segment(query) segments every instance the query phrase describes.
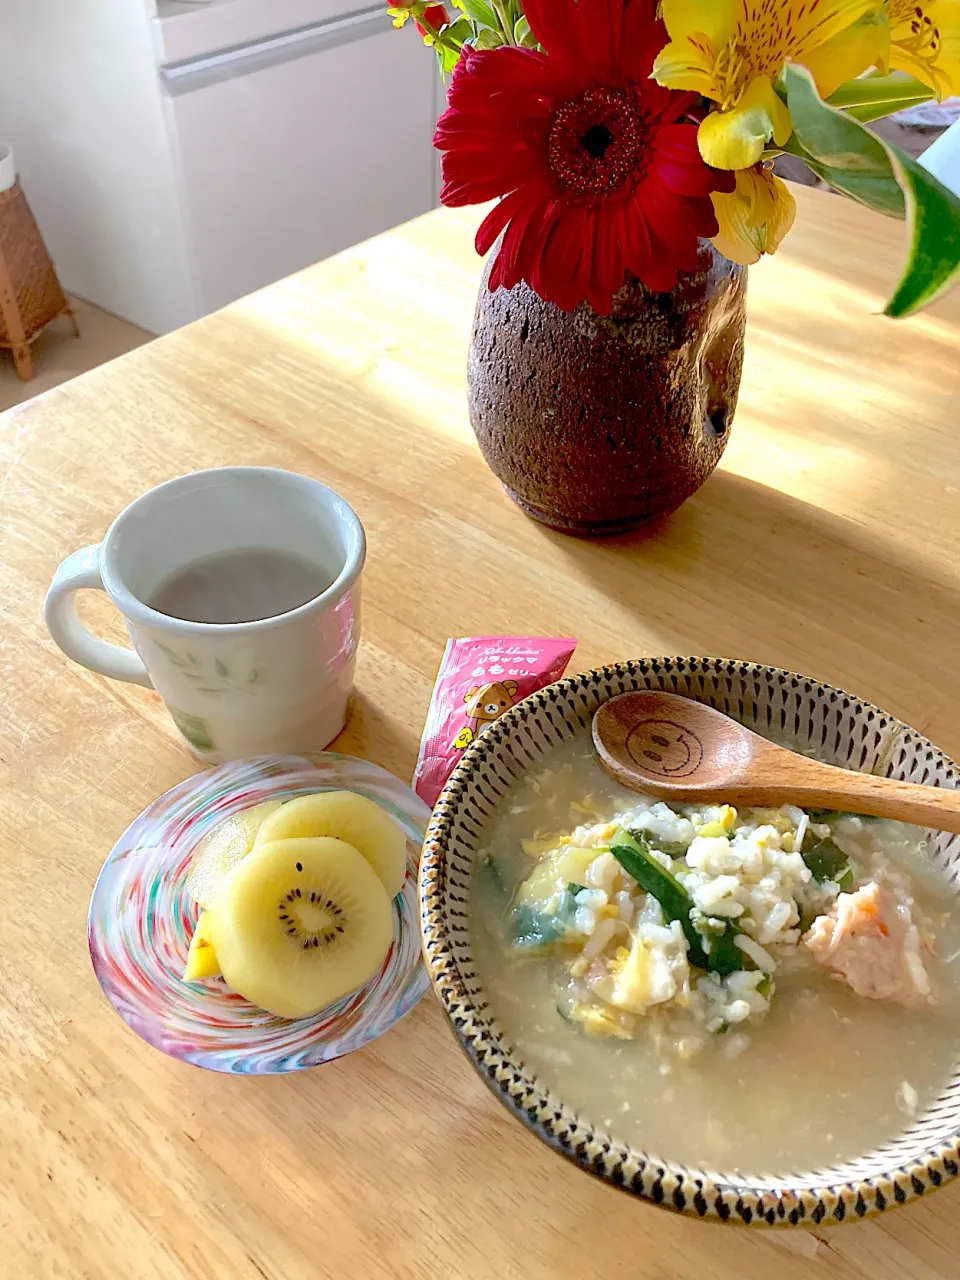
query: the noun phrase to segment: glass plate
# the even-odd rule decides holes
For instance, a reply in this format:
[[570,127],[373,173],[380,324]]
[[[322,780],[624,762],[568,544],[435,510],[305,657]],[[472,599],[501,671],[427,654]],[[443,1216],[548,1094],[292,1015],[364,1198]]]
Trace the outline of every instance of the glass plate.
[[[376,765],[344,754],[324,753],[308,756],[267,756],[224,764],[188,779],[158,798],[131,824],[110,853],[94,886],[88,921],[89,948],[96,975],[107,998],[127,1024],[147,1042],[173,1057],[216,1071],[247,1074],[280,1074],[316,1066],[369,1044],[413,1008],[429,986],[420,955],[417,898],[417,866],[429,810],[410,788]],[[270,1014],[230,991],[221,978],[188,984],[180,980],[199,910],[184,888],[191,855],[199,840],[221,819],[260,802],[327,790],[351,790],[378,802],[401,826],[407,835],[408,866],[405,886],[394,900],[394,942],[378,975],[363,987],[312,1017],[290,1021]]]

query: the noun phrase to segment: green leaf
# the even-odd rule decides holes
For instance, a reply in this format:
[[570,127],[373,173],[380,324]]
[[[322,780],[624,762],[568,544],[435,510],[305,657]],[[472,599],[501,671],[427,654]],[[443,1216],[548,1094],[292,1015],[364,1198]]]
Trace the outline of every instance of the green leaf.
[[912,106],[921,104],[931,99],[929,97],[919,98],[904,101],[893,105],[885,106],[878,104],[850,108],[845,111],[847,115],[863,124],[868,124],[876,120],[881,119]]
[[675,877],[652,856],[651,847],[645,833],[619,830],[612,840],[610,852],[637,883],[657,900],[667,921],[679,920],[689,945],[691,962],[703,968],[709,967],[703,946],[703,940],[693,925],[690,914],[693,904],[686,890]]
[[508,888],[500,868],[492,854],[487,854],[484,858],[482,864],[484,872],[497,895],[501,898],[506,898]]
[[564,893],[556,914],[548,915],[527,904],[520,904],[511,909],[510,918],[513,945],[520,950],[544,950],[563,938],[576,909],[576,896],[584,887],[573,883],[564,885]]
[[693,903],[684,886],[653,856],[647,836],[642,832],[629,832],[622,829],[612,839],[610,851],[621,865],[660,905],[665,921],[679,921],[688,943],[690,963],[723,975],[743,968],[743,957],[733,941],[733,931],[728,929],[726,933],[712,940],[709,951],[705,950],[704,940],[695,927],[691,915]]
[[809,72],[798,64],[788,63],[781,75],[794,128],[785,149],[805,160],[814,172],[837,190],[855,200],[888,216],[905,217],[905,201],[883,142],[852,117],[821,101]]
[[885,309],[885,315],[895,318],[908,316],[930,304],[955,284],[960,270],[960,200],[914,159],[891,144],[889,148],[897,175],[905,193],[910,237],[908,255],[902,276]]
[[479,50],[493,49],[501,47],[505,42],[503,36],[499,31],[488,28],[484,28],[479,34],[475,42],[475,47]]
[[473,37],[473,29],[467,17],[461,14],[451,23],[440,29],[444,42],[452,44],[459,48],[468,40]]
[[229,672],[225,663],[217,657],[214,664],[217,674],[223,678],[228,678]]
[[436,43],[434,47],[438,62],[440,72],[445,76],[449,74],[454,70],[460,59],[461,54],[459,50],[454,50]]
[[793,135],[787,145],[788,152],[803,159],[817,176],[841,194],[879,213],[902,220],[906,217],[906,208],[902,192],[895,180],[891,183],[889,178],[877,175],[868,175],[835,169],[818,161],[795,142],[797,135]]
[[538,44],[536,37],[532,33],[528,20],[525,16],[521,16],[514,25],[514,39],[516,44],[521,47],[532,48],[536,48]]
[[473,39],[473,30],[470,20],[462,13],[454,21],[443,26],[432,40],[438,60],[440,70],[443,75],[451,73],[459,62],[463,45]]
[[858,78],[842,85],[826,101],[830,105],[843,110],[861,123],[867,123],[915,105],[931,100],[935,94],[931,88],[912,76],[897,73],[889,75],[876,75]]
[[484,0],[462,0],[462,6],[468,17],[475,23],[482,27],[494,28],[498,25],[497,19],[491,6]]
[[854,884],[854,874],[847,855],[843,853],[833,840],[829,837],[819,841],[810,849],[802,852],[803,861],[811,872],[818,884],[828,880],[838,883],[845,892]]
[[880,212],[908,220],[910,244],[902,275],[884,313],[897,319],[911,314],[931,303],[955,282],[960,271],[960,200],[911,157],[873,133],[848,114],[820,101],[810,73],[798,65],[788,63],[781,76],[795,130],[786,149],[806,160],[813,170],[838,191]]

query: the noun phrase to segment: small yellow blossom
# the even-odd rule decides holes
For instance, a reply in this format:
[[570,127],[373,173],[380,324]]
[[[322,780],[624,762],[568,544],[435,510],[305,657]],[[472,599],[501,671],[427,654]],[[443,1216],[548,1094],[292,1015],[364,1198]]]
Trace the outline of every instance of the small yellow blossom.
[[411,8],[403,4],[396,4],[388,8],[387,13],[393,20],[393,24],[395,28],[402,28],[411,16]]
[[773,86],[787,60],[800,62],[811,70],[821,96],[827,97],[842,83],[885,61],[888,38],[883,0],[726,0],[662,0],[662,14],[671,41],[656,58],[653,78],[666,87],[696,91],[718,105],[701,123],[698,139],[701,153],[707,164],[724,169],[744,169],[758,163],[768,143],[784,146],[792,130],[789,112]]
[[763,253],[773,253],[793,224],[796,211],[795,200],[786,185],[769,169],[758,166],[737,172],[737,185],[733,194],[713,193],[712,198],[720,229],[712,241],[718,250],[733,261],[746,265],[756,263]]

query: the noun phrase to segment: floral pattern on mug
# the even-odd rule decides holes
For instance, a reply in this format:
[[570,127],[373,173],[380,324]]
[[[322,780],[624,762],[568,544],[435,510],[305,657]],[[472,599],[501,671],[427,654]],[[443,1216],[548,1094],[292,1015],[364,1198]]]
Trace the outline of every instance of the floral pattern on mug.
[[238,672],[235,664],[232,668],[220,657],[214,657],[211,664],[207,664],[188,651],[181,654],[156,640],[156,645],[181,677],[190,681],[198,693],[217,694],[229,692],[240,692],[252,696],[260,690],[256,687],[262,680],[262,671],[255,666],[251,666],[245,673]]
[[185,739],[196,751],[209,752],[215,750],[215,744],[206,721],[202,718],[179,710],[168,705],[168,710],[177,727]]

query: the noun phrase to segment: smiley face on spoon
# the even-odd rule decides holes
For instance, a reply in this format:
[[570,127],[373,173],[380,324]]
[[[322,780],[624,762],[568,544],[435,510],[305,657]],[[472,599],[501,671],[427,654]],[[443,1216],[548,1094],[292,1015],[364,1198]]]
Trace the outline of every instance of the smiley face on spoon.
[[673,721],[655,718],[639,721],[631,730],[626,739],[626,750],[640,771],[649,775],[668,778],[682,778],[695,772],[703,758],[703,746],[698,736],[691,730]]
[[672,692],[648,689],[617,694],[601,704],[593,715],[592,736],[601,764],[619,783],[642,794],[689,803],[727,803],[739,806],[777,807],[786,804],[867,814],[960,833],[960,788],[930,786],[838,768],[800,755],[774,744],[712,706]]

